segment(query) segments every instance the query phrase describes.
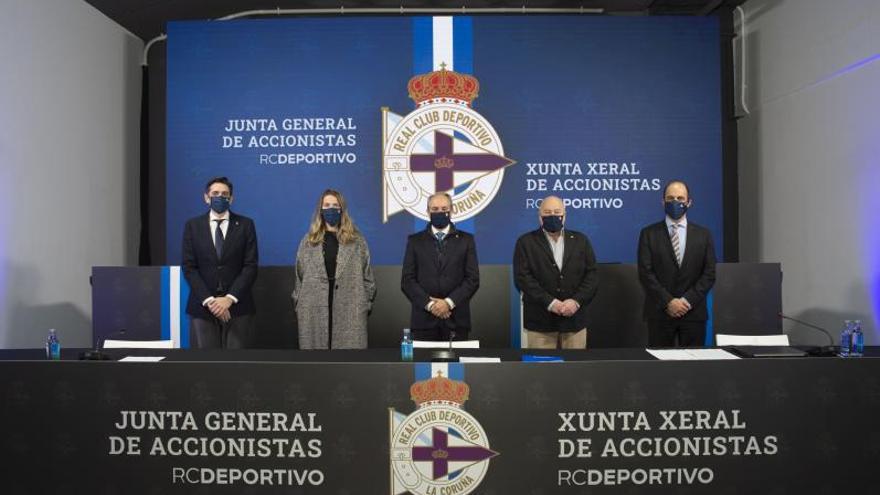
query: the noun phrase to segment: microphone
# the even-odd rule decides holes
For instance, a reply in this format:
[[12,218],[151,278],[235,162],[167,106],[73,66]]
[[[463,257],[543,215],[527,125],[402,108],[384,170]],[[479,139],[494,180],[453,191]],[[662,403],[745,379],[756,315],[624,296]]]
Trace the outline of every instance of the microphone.
[[806,327],[819,331],[827,336],[831,344],[827,346],[806,346],[808,354],[816,356],[836,356],[840,350],[835,344],[835,340],[827,330],[818,326],[787,315],[779,311],[778,317],[782,319],[791,321]]
[[447,327],[449,335],[448,348],[447,350],[439,350],[432,353],[431,362],[457,362],[458,359],[452,347],[452,343],[456,335],[454,323],[449,324],[448,320],[443,322],[443,325]]
[[100,349],[97,345],[94,349],[82,352],[79,356],[79,360],[92,360],[96,361],[113,360],[108,354],[104,353],[101,349],[106,341],[111,337],[124,336],[126,331],[125,328],[112,332],[100,340]]

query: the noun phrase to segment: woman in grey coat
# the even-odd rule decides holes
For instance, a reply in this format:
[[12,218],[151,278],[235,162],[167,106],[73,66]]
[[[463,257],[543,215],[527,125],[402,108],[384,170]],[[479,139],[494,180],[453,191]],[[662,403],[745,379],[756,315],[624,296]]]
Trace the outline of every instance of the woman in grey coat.
[[296,274],[292,298],[298,321],[300,349],[354,349],[367,347],[367,319],[376,291],[367,244],[350,217],[342,194],[328,188],[320,197],[311,221],[309,231],[300,242],[296,257]]

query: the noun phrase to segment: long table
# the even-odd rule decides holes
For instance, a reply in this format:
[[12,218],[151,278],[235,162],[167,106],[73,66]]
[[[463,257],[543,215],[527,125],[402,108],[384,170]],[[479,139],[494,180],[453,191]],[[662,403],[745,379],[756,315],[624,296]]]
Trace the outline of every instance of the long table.
[[[111,355],[165,356],[162,362],[76,361],[79,350],[64,350],[61,362],[46,361],[41,350],[0,350],[2,448],[5,469],[4,494],[79,493],[328,493],[498,494],[765,493],[829,493],[868,488],[872,465],[880,456],[880,349],[870,348],[864,358],[790,358],[711,361],[658,361],[640,348],[541,352],[565,358],[563,363],[522,363],[520,350],[459,350],[460,355],[501,356],[502,363],[476,364],[402,363],[396,348],[355,351],[282,351],[112,350]],[[417,351],[416,359],[428,359],[428,351]]]

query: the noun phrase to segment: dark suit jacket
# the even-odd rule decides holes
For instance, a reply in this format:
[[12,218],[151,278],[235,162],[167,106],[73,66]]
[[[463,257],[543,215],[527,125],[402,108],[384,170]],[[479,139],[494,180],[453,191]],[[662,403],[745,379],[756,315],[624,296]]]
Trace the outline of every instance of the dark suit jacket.
[[249,218],[230,212],[229,223],[222,251],[222,257],[218,259],[213,241],[212,229],[209,223],[209,214],[204,214],[187,221],[184,232],[182,254],[182,268],[190,289],[186,312],[195,317],[208,319],[212,318],[210,311],[201,304],[207,297],[230,294],[237,298],[239,302],[230,306],[230,313],[232,317],[256,313],[251,290],[257,275],[258,256],[256,230],[253,221]]
[[649,320],[671,320],[664,309],[673,298],[685,297],[693,308],[680,319],[689,321],[704,321],[708,319],[708,315],[705,297],[714,284],[716,260],[712,238],[710,231],[688,220],[685,252],[681,267],[677,265],[669,233],[664,220],[646,227],[641,231],[638,252],[638,271],[641,284],[645,292],[644,317]]
[[[457,230],[453,224],[444,241],[442,256],[438,256],[438,247],[429,225],[425,230],[409,236],[402,268],[401,288],[411,303],[411,329],[434,329],[442,324],[452,329],[471,329],[469,301],[479,287],[479,269],[474,239],[471,234]],[[451,317],[447,320],[438,319],[425,309],[431,297],[451,299],[455,305]]]
[[[578,231],[563,230],[564,242],[563,264],[561,268],[556,265],[549,242],[546,238],[543,230],[539,228],[520,237],[515,245],[513,268],[516,287],[521,291],[523,298],[524,325],[526,329],[537,331],[576,331],[586,327],[586,310],[596,293],[598,285],[598,274],[594,251],[587,237]],[[546,310],[554,299],[561,301],[572,298],[580,304],[580,309],[570,317],[559,316]]]

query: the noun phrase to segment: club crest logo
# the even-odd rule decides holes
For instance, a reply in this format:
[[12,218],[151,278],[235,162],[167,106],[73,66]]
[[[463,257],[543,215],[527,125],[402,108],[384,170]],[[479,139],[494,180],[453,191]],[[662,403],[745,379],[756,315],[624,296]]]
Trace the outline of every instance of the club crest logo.
[[410,389],[411,398],[419,408],[408,416],[389,408],[390,433],[391,495],[409,493],[413,495],[434,495],[449,494],[466,495],[476,489],[488,470],[489,460],[499,454],[490,449],[488,439],[484,430],[477,420],[463,409],[463,404],[469,397],[470,388],[466,383],[448,379],[438,372],[438,376],[413,384]]
[[471,108],[472,101],[478,96],[480,86],[477,78],[445,69],[445,64],[441,64],[441,70],[412,77],[407,85],[409,96],[417,103],[417,108],[404,117],[382,107],[383,141],[383,222],[396,213],[404,211],[427,221],[427,198],[435,192],[448,192],[453,198],[452,220],[465,220],[476,215],[489,205],[500,189],[505,168],[516,162],[504,156],[503,146],[497,133],[487,120]]

